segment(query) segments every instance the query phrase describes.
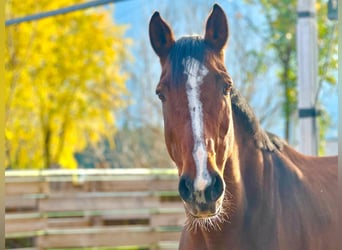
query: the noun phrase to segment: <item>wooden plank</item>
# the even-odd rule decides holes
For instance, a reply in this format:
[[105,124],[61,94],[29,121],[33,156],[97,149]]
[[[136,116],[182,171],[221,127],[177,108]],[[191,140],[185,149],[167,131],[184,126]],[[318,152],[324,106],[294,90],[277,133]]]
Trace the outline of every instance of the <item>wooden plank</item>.
[[37,208],[37,201],[36,199],[28,198],[24,198],[21,196],[15,195],[17,196],[14,196],[6,197],[5,202],[5,206],[6,210],[24,210],[35,211]]
[[162,241],[158,243],[157,249],[160,250],[178,250],[179,242],[177,241]]
[[166,202],[162,201],[159,201],[158,207],[157,205],[156,208],[163,209],[168,209],[183,208],[184,210],[184,206],[183,203],[179,201],[175,202],[171,202],[167,201]]
[[41,172],[40,170],[7,170],[6,169],[5,174],[6,179],[18,177],[23,178],[27,177],[36,178],[40,176]]
[[143,211],[138,211],[135,209],[130,209],[128,212],[127,210],[125,211],[117,212],[109,214],[104,214],[102,217],[104,221],[123,220],[145,219],[149,219],[150,218],[150,214],[148,210],[149,209],[140,209]]
[[76,217],[82,217],[101,216],[106,217],[106,216],[114,218],[116,217],[119,218],[123,218],[126,216],[149,216],[149,215],[153,209],[153,211],[156,209],[144,208],[146,209],[140,208],[130,208],[128,209],[123,209],[125,210],[120,209],[100,210],[91,210],[69,211],[53,211],[47,212],[46,211],[45,216],[49,218],[55,218]]
[[[131,245],[148,246],[152,249],[174,249],[175,244],[167,244],[163,241],[178,242],[180,236],[179,229],[183,224],[185,215],[182,202],[177,199],[178,177],[175,170],[134,169],[126,170],[77,170],[73,171],[63,170],[53,170],[10,173],[6,174],[6,210],[30,210],[38,212],[29,214],[25,213],[6,214],[6,239],[29,237],[33,237],[37,239],[39,249],[43,248],[86,247],[127,246]],[[119,226],[120,222],[125,220],[138,224],[144,224],[144,227]],[[167,227],[162,229],[158,226],[178,226],[177,230]],[[161,240],[165,243],[160,245]]]
[[40,193],[42,190],[43,182],[9,182],[5,184],[5,194],[6,196],[19,195],[25,194]]
[[5,184],[12,183],[30,183],[30,182],[34,183],[45,182],[44,177],[38,176],[7,176],[6,171],[5,173],[6,177],[5,178]]
[[178,179],[166,179],[154,178],[148,177],[150,178],[140,178],[136,181],[124,179],[110,180],[98,181],[100,180],[95,181],[89,180],[83,182],[79,182],[78,184],[68,181],[50,182],[50,189],[56,192],[64,192],[66,189],[69,192],[99,191],[103,192],[110,191],[114,191],[118,192],[125,191],[174,191],[178,190]]
[[139,245],[157,245],[159,241],[164,241],[168,240],[173,241],[177,241],[180,237],[180,231],[160,231],[154,230],[148,227],[135,227],[119,226],[121,227],[97,228],[92,230],[80,229],[74,230],[66,229],[58,231],[49,230],[46,235],[38,237],[37,242],[38,247],[44,248],[71,247],[86,247],[93,246],[91,247],[112,246]]
[[41,236],[45,234],[45,231],[43,230],[39,230],[37,231],[28,231],[24,232],[10,233],[6,234],[6,239],[14,239],[25,238],[29,238]]
[[185,218],[186,220],[184,209],[175,209],[172,211],[159,213],[155,213],[151,214],[150,219],[150,224],[152,227],[165,226],[183,226],[185,222]]
[[66,181],[50,182],[51,181],[48,182],[49,186],[50,193],[55,194],[61,193],[65,193],[66,191],[70,194],[71,193],[90,192],[92,191],[91,184],[89,182],[75,183],[71,181]]
[[47,221],[47,228],[73,228],[88,227],[92,225],[91,221],[91,217],[77,217],[75,218],[48,218]]
[[77,198],[69,197],[64,198],[60,197],[57,198],[51,197],[47,199],[43,199],[39,201],[39,210],[44,212],[47,211],[67,211],[90,210],[102,210],[119,209],[142,208],[150,208],[157,207],[159,202],[157,197],[136,197],[132,196],[132,197],[81,197]]
[[96,186],[96,190],[105,192],[108,191],[118,191],[116,192],[125,191],[146,191],[150,190],[151,180],[140,180],[136,182],[129,181],[125,180],[119,180],[115,181],[106,181],[98,183],[94,183]]
[[38,217],[39,216],[31,217],[20,216],[14,217],[16,216],[9,217],[11,216],[5,216],[5,234],[7,235],[13,233],[18,233],[30,231],[35,231],[42,230],[46,228],[46,218]]
[[134,182],[125,180],[117,180],[115,181],[93,181],[85,182],[77,184],[70,182],[50,182],[50,189],[55,193],[68,191],[68,193],[85,192],[108,192],[113,191],[117,192],[130,191],[149,191],[151,184],[151,180],[139,180],[138,182]]
[[176,179],[159,179],[161,178],[153,180],[150,184],[150,190],[167,191],[177,191],[178,189],[178,178]]
[[122,175],[123,176],[134,176],[132,175],[141,176],[177,176],[177,168],[130,168],[128,169],[71,169],[56,169],[34,170],[9,170],[5,171],[5,175],[6,179],[8,178],[21,177],[41,177],[74,175],[103,176],[117,175],[118,176]]
[[33,247],[29,247],[27,248],[17,248],[5,249],[8,250],[38,250],[38,248]]

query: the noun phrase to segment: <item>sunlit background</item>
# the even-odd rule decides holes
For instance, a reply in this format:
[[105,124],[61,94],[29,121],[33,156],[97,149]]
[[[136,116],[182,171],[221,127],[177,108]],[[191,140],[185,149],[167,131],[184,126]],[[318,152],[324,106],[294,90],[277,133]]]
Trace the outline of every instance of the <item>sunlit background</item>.
[[[253,108],[263,127],[285,139],[293,146],[298,148],[297,52],[296,43],[297,0],[278,1],[252,0],[237,1],[231,0],[208,1],[204,0],[172,1],[146,0],[121,0],[114,3],[71,12],[67,14],[57,14],[34,21],[27,21],[6,26],[5,76],[6,84],[5,100],[6,194],[11,197],[6,204],[6,223],[11,221],[10,233],[6,233],[7,247],[13,248],[49,244],[62,244],[57,235],[79,235],[86,226],[101,226],[100,231],[87,230],[86,239],[93,235],[117,235],[114,226],[145,225],[156,221],[152,231],[165,230],[164,226],[157,216],[164,213],[169,215],[168,228],[172,239],[178,237],[179,226],[183,221],[183,211],[177,198],[175,168],[167,153],[164,141],[161,105],[155,94],[155,88],[160,76],[159,60],[151,48],[148,35],[148,22],[154,11],[158,10],[162,16],[173,28],[176,38],[191,34],[203,34],[205,20],[214,2],[220,4],[228,16],[230,29],[230,36],[225,58],[227,68],[233,79],[234,83]],[[321,110],[321,115],[317,117],[319,145],[319,155],[337,155],[337,22],[328,19],[327,0],[316,0],[316,7],[318,39],[318,83],[316,107]],[[26,0],[7,0],[5,6],[6,21],[86,2],[82,0]],[[20,225],[33,222],[37,224],[30,229],[19,231]],[[25,177],[15,170],[48,170],[45,172],[25,172]],[[102,247],[111,244],[102,238],[96,238]],[[174,249],[165,242],[156,249]],[[72,246],[42,249],[81,249]],[[144,231],[140,228],[135,234],[144,239]],[[63,169],[78,169],[80,172],[63,172]],[[132,199],[128,201],[123,199],[123,191]],[[78,247],[91,245],[80,240]],[[138,248],[131,247],[123,249],[151,249],[145,246]],[[63,226],[78,230],[64,231]],[[142,207],[138,212],[129,206]],[[84,168],[94,172],[81,172]],[[112,181],[122,181],[118,186]],[[151,201],[154,208],[146,206]],[[123,209],[127,214],[121,218]],[[66,208],[60,211],[56,207]]]

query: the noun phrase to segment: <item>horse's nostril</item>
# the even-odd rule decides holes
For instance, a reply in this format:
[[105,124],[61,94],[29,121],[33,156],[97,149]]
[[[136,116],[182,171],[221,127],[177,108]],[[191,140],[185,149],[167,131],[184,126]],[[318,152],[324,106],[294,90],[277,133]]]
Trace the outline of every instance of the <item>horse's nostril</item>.
[[218,175],[216,174],[212,176],[212,181],[210,185],[206,188],[205,193],[206,200],[211,202],[212,201],[216,201],[222,194],[224,190],[224,186],[222,178]]
[[193,182],[190,177],[186,176],[182,176],[180,179],[179,184],[179,193],[181,197],[184,201],[189,202],[191,199],[193,191]]
[[[181,198],[186,202],[191,202],[195,199],[199,199],[200,200],[202,199],[207,202],[213,202],[217,201],[222,194],[224,190],[224,184],[222,178],[217,174],[213,174],[211,177],[211,181],[210,185],[205,188],[204,192],[199,190],[195,191],[194,188],[194,182],[189,176],[185,175],[180,178],[179,185],[179,193]],[[200,195],[202,194],[203,196]]]

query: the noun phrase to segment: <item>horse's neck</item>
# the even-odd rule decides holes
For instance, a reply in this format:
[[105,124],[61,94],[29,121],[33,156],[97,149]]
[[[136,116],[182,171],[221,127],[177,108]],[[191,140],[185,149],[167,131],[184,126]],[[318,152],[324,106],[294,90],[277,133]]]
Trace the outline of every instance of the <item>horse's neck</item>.
[[[302,155],[284,144],[282,150],[273,137],[262,137],[275,146],[274,151],[269,147],[259,147],[258,141],[242,124],[238,117],[234,117],[234,147],[231,155],[227,161],[224,174],[226,186],[226,193],[231,193],[232,221],[224,225],[224,231],[233,231],[239,243],[244,247],[240,249],[279,249],[279,245],[284,249],[316,249],[314,244],[325,244],[325,238],[320,238],[318,229],[323,226],[327,228],[332,224],[336,225],[333,219],[337,215],[336,205],[337,195],[334,191],[337,187],[337,164],[337,158],[315,158]],[[334,230],[331,234],[335,238]],[[301,245],[295,245],[297,241]],[[332,247],[328,249],[336,249]]]
[[[244,195],[248,196],[244,198],[245,200],[249,198],[248,195],[253,195],[251,196],[257,195],[257,192],[261,192],[260,187],[260,183],[262,183],[265,170],[264,164],[269,160],[267,157],[265,159],[265,153],[258,147],[258,143],[253,135],[250,134],[239,119],[240,117],[236,116],[234,119],[234,148],[233,153],[231,157],[226,163],[231,166],[226,166],[227,169],[231,168],[234,169],[234,172],[238,171],[240,174],[239,186],[243,189]],[[253,190],[254,194],[245,194],[246,190]]]
[[[243,131],[243,127],[235,127],[235,145],[236,149],[235,158],[231,164],[234,168],[239,169],[241,176],[240,182],[226,184],[228,190],[230,185],[235,185],[240,191],[240,202],[236,204],[238,210],[243,210],[243,214],[239,215],[243,225],[243,231],[242,235],[246,235],[255,246],[261,246],[268,241],[268,246],[262,249],[277,249],[277,245],[286,245],[285,249],[295,249],[291,242],[300,242],[304,245],[295,248],[304,249],[312,249],[312,245],[307,245],[311,236],[319,226],[332,224],[331,219],[336,211],[334,204],[331,186],[336,186],[336,181],[330,173],[331,184],[326,184],[320,176],[329,175],[330,164],[334,165],[334,159],[315,159],[301,155],[287,146],[282,150],[271,151],[266,149],[261,149],[256,146],[254,138]],[[311,175],[313,171],[317,171],[315,178]],[[325,172],[320,167],[325,165]],[[297,234],[292,233],[297,230]]]
[[227,190],[234,190],[236,197],[234,206],[236,207],[236,211],[241,211],[237,216],[243,226],[248,227],[248,224],[256,225],[258,218],[268,217],[271,221],[273,215],[271,213],[275,210],[272,209],[275,198],[272,192],[271,182],[274,181],[275,171],[278,171],[274,168],[273,161],[274,154],[266,148],[260,148],[255,136],[251,135],[248,131],[240,122],[237,117],[234,117],[234,149],[232,154],[226,165],[225,176],[227,186]]

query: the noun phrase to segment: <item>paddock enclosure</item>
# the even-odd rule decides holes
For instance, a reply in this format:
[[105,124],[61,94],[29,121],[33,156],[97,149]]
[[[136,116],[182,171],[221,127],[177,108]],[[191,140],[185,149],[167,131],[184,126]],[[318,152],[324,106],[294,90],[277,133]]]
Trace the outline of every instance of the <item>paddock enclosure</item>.
[[5,227],[6,249],[28,250],[89,249],[177,249],[180,232],[185,219],[184,209],[177,193],[178,177],[175,169],[89,169],[67,170],[54,170],[6,171],[5,176]]

